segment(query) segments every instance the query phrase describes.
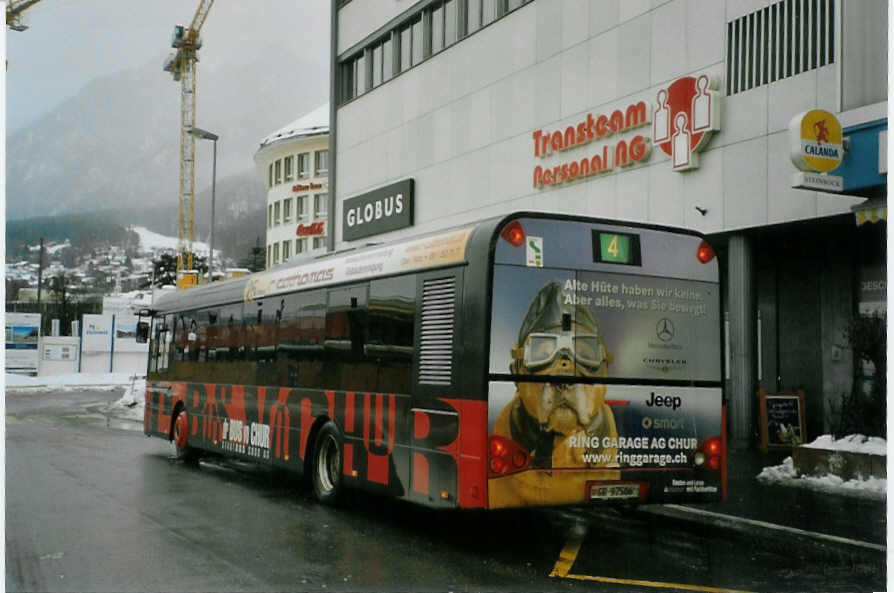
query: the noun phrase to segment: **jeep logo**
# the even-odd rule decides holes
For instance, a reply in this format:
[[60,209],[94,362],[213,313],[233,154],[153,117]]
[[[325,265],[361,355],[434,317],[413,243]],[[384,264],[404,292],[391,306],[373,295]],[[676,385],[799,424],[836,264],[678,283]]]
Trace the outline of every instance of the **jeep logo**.
[[680,396],[659,395],[654,392],[651,392],[651,398],[645,402],[648,407],[667,407],[676,410],[682,405],[682,400]]

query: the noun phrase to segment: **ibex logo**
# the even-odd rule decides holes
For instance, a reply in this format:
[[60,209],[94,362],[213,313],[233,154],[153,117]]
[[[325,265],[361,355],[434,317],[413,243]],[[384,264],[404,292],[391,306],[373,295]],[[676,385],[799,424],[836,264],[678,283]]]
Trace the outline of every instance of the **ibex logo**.
[[667,87],[659,90],[653,118],[653,144],[671,157],[673,171],[684,171],[698,167],[698,151],[705,146],[712,132],[719,130],[719,93],[714,90],[712,82],[707,75],[701,75],[696,78],[690,76],[679,78]]

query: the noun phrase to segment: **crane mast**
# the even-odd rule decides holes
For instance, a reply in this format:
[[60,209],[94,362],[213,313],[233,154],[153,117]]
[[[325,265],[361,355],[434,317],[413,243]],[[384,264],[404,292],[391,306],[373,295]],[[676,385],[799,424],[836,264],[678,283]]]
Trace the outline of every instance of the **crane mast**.
[[[179,25],[175,26],[171,44],[177,51],[167,58],[163,69],[171,73],[175,81],[179,81],[181,85],[180,118],[180,148],[178,208],[178,288],[185,288],[194,283],[189,280],[181,284],[181,271],[193,269],[193,262],[195,179],[194,168],[195,146],[195,138],[189,133],[195,124],[196,100],[196,72],[197,52],[201,47],[200,31],[214,0],[201,0],[189,28]],[[198,280],[194,274],[193,279]]]

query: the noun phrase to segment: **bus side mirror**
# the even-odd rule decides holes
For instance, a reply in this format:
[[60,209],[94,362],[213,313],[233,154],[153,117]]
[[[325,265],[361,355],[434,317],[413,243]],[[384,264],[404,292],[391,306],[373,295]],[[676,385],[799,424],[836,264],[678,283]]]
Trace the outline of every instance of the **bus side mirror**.
[[148,341],[150,331],[150,327],[149,323],[144,321],[137,322],[136,335],[136,339],[137,343],[147,343]]

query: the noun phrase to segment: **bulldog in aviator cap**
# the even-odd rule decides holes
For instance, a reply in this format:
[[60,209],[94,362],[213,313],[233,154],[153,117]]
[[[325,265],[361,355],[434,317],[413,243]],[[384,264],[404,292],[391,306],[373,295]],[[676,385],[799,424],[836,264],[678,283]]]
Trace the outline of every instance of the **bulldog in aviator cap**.
[[[612,410],[605,402],[606,386],[590,382],[577,382],[575,378],[607,377],[608,356],[597,322],[586,306],[566,304],[561,285],[553,280],[539,291],[530,304],[511,353],[510,371],[515,375],[556,377],[555,381],[516,381],[516,394],[500,414],[495,424],[495,433],[509,438],[525,447],[531,454],[533,468],[572,468],[615,466],[616,449],[601,447],[604,436],[616,440],[617,432]],[[602,455],[602,460],[585,462],[583,455]]]

